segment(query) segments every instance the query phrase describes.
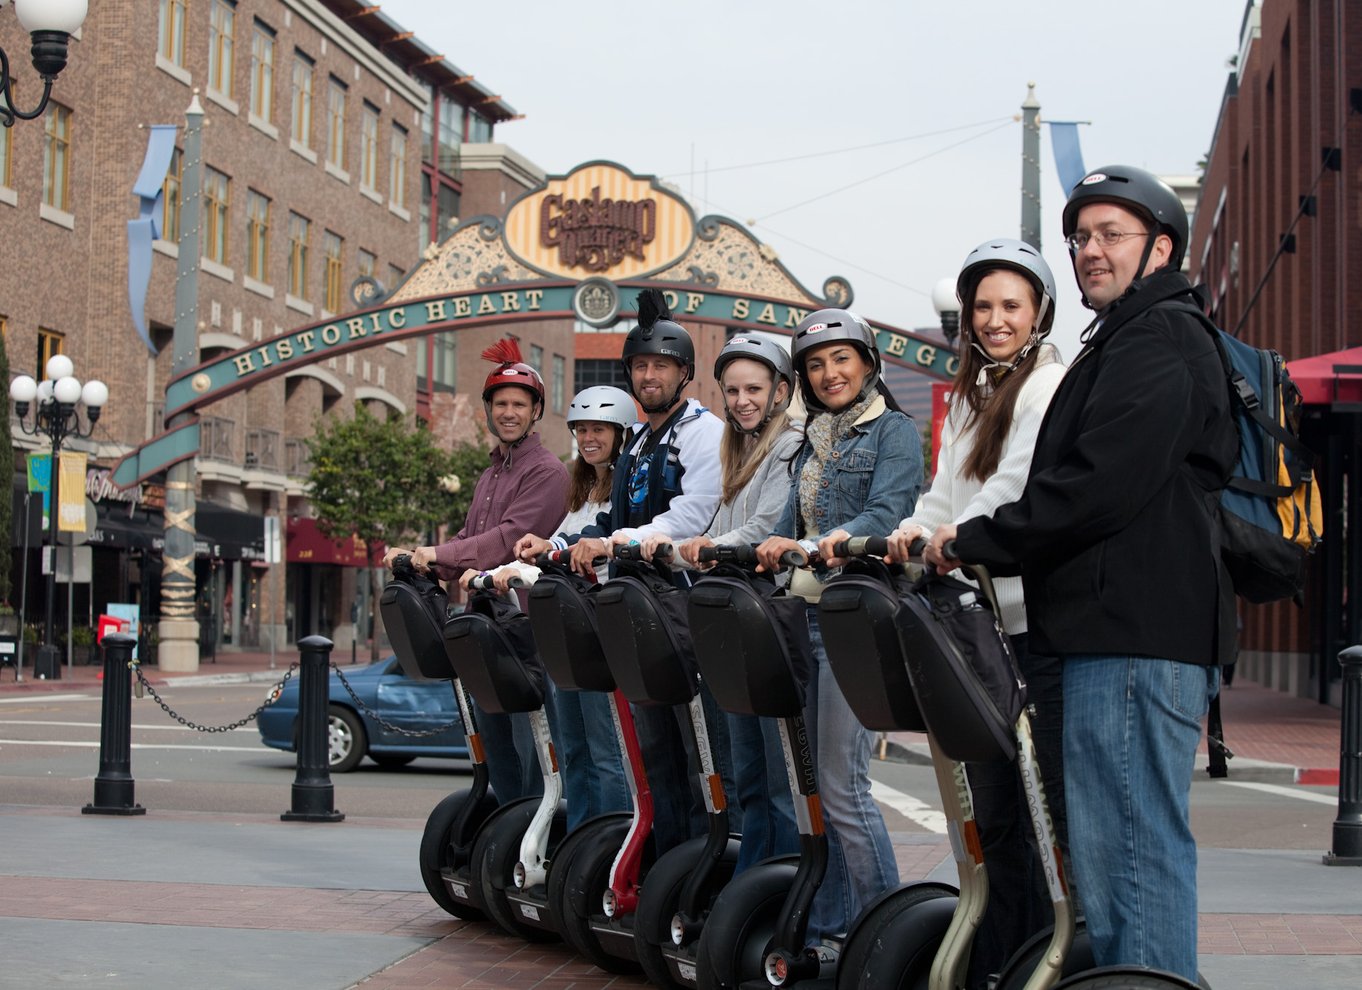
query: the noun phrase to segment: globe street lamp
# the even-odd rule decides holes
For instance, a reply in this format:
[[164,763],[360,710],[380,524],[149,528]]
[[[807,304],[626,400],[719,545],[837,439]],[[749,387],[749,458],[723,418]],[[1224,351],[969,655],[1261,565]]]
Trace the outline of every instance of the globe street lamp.
[[[51,461],[49,477],[49,544],[52,548],[47,577],[47,603],[44,640],[35,657],[35,676],[55,678],[60,676],[60,652],[55,643],[56,559],[58,520],[59,452],[67,438],[86,438],[90,436],[108,398],[108,388],[102,381],[94,380],[82,384],[74,375],[74,367],[70,358],[59,354],[50,358],[45,369],[47,377],[41,384],[28,375],[17,376],[11,383],[10,394],[22,432],[31,436],[45,435],[51,443]],[[86,424],[82,429],[77,404],[84,404]],[[35,400],[37,404],[30,426],[28,413]]]
[[947,277],[939,280],[934,286],[931,296],[934,307],[940,318],[942,331],[948,345],[953,348],[959,332],[961,304],[956,294],[956,279]]
[[[0,123],[7,127],[12,126],[16,119],[36,119],[46,109],[54,82],[66,65],[69,38],[83,25],[88,9],[88,0],[14,0],[15,13],[24,29],[31,35],[31,63],[44,81],[43,95],[35,109],[25,112],[14,109],[12,86],[8,55],[0,48]],[[9,1],[0,0],[0,13]]]

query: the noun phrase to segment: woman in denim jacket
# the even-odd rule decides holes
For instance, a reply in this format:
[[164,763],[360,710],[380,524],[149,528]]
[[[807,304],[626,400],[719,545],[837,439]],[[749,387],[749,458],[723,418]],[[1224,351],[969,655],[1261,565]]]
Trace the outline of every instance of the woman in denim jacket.
[[807,720],[814,751],[829,848],[828,870],[811,909],[808,930],[810,949],[826,967],[835,963],[842,939],[855,916],[879,893],[898,884],[897,866],[882,816],[870,793],[871,733],[858,723],[829,668],[815,609],[828,568],[839,564],[831,549],[839,539],[888,533],[913,508],[924,480],[921,440],[913,421],[900,411],[880,379],[881,363],[871,328],[857,314],[832,308],[813,313],[797,326],[790,349],[807,415],[804,439],[793,462],[794,485],[774,532],[757,550],[763,568],[777,570],[782,553],[801,549],[817,566],[794,572],[790,591],[807,600],[810,637],[814,653]]

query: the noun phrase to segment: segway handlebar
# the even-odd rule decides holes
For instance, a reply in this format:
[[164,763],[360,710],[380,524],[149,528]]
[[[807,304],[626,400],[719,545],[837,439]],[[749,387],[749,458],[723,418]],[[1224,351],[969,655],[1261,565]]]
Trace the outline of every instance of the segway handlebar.
[[[485,572],[468,579],[467,588],[471,591],[496,591],[493,575],[489,572]],[[522,588],[526,586],[524,580],[518,576],[513,576],[507,583],[510,588]]]
[[755,546],[748,544],[738,545],[714,545],[703,547],[699,550],[698,559],[701,563],[723,562],[744,566],[755,566],[758,562]]
[[[884,557],[888,552],[887,538],[872,536],[870,537],[855,537],[840,541],[834,544],[833,552],[835,557],[856,557],[869,556]],[[914,549],[913,553],[920,553],[920,549]]]
[[[572,549],[553,550],[535,555],[534,565],[542,569],[555,565],[565,567],[570,565]],[[608,563],[609,558],[602,555],[592,558],[592,566],[598,567]]]
[[[644,561],[642,543],[629,543],[615,546],[614,553],[617,558],[632,561]],[[670,561],[673,556],[673,546],[669,543],[660,543],[652,553],[652,558],[665,562]]]

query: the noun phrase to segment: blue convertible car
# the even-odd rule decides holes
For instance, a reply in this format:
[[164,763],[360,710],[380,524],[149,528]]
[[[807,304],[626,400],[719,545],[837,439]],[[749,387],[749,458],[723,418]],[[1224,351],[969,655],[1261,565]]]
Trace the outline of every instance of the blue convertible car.
[[[358,706],[333,669],[329,673],[328,714],[330,770],[343,773],[354,769],[366,754],[381,766],[402,766],[419,756],[467,759],[469,755],[450,681],[419,681],[406,677],[394,656],[366,666],[343,667],[343,675],[364,706]],[[299,702],[297,673],[277,692],[278,698],[261,712],[257,722],[264,745],[295,752]],[[434,735],[412,736],[393,731],[375,719],[375,715],[390,725],[409,732],[427,731],[454,722],[452,726]]]

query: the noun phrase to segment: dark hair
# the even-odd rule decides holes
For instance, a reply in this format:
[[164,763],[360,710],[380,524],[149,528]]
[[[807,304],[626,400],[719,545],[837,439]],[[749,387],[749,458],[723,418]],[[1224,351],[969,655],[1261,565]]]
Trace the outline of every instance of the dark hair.
[[[997,470],[1004,442],[1012,424],[1017,397],[1026,380],[1036,367],[1040,345],[1033,347],[1020,362],[989,389],[976,383],[986,360],[970,342],[974,337],[972,313],[977,289],[983,278],[996,271],[1016,271],[1006,265],[982,271],[970,284],[962,300],[961,317],[969,324],[962,326],[960,365],[952,385],[951,405],[967,409],[962,429],[974,428],[974,441],[962,470],[965,477],[983,482]],[[1034,306],[1040,306],[1040,292],[1030,279],[1026,279]]]
[[588,501],[602,502],[610,496],[612,483],[613,467],[622,448],[625,432],[620,426],[608,424],[613,426],[615,436],[608,464],[604,472],[598,475],[595,467],[589,463],[579,454],[574,460],[570,478],[567,511],[575,512],[582,508]]

